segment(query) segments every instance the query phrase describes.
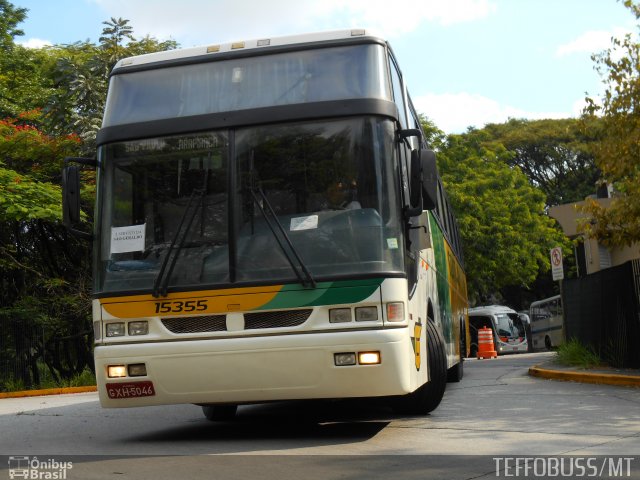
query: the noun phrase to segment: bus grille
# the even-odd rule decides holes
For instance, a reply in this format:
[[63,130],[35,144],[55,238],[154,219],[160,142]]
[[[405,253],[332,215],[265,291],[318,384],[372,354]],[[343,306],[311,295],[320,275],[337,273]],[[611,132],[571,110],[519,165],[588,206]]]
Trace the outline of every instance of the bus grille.
[[213,315],[211,316],[188,317],[163,318],[162,323],[167,329],[173,333],[181,334],[209,332],[226,331],[226,315]]
[[298,326],[302,324],[308,319],[312,312],[311,308],[303,310],[279,311],[250,313],[244,314],[245,324],[245,329],[277,328]]
[[[248,313],[244,314],[245,330],[290,327],[298,326],[304,323],[311,315],[313,309],[305,309],[301,310],[277,311]],[[226,315],[212,315],[210,316],[188,317],[179,317],[163,318],[161,321],[166,328],[173,333],[180,334],[215,332],[226,331]]]

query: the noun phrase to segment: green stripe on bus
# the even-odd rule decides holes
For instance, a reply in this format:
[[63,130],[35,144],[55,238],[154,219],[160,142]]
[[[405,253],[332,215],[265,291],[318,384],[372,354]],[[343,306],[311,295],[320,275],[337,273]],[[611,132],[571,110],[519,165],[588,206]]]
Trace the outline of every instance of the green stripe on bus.
[[306,307],[311,306],[342,304],[350,304],[357,303],[367,298],[376,291],[382,283],[384,279],[378,278],[379,279],[353,280],[330,282],[320,282],[315,289],[306,289],[300,285],[285,285],[281,291],[270,301],[258,308],[259,310]]

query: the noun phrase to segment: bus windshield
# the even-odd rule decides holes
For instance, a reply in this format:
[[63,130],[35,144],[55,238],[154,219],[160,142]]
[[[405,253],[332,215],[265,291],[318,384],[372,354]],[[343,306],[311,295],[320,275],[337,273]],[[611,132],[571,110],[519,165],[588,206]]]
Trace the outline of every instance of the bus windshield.
[[[327,121],[263,126],[114,143],[100,147],[101,223],[102,234],[97,236],[97,259],[96,292],[151,291],[163,274],[168,288],[260,282],[294,282],[299,280],[300,261],[317,280],[364,275],[403,274],[404,247],[399,216],[400,202],[398,171],[393,159],[393,122],[382,118],[366,117]],[[176,262],[168,261],[167,255],[175,255]]]
[[519,328],[517,328],[515,322],[517,319],[517,315],[511,314],[501,313],[495,314],[496,322],[497,333],[499,337],[516,338],[520,336]]
[[392,100],[388,83],[384,47],[380,45],[357,45],[345,47],[332,47],[214,61],[116,74],[111,78],[103,123],[103,127],[148,121],[282,105],[360,98],[373,98]]

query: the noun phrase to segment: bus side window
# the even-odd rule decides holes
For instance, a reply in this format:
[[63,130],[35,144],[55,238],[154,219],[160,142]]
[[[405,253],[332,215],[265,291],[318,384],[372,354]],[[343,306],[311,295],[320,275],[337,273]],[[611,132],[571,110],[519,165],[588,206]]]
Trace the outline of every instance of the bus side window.
[[394,101],[398,109],[400,123],[401,129],[406,129],[408,125],[402,82],[401,76],[393,58],[391,58],[390,67]]

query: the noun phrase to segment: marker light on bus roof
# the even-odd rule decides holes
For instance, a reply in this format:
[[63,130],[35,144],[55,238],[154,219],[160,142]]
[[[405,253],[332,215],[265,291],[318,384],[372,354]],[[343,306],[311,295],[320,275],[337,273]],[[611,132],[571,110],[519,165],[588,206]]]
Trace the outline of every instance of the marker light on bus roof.
[[220,45],[211,45],[213,46],[208,46],[206,52],[209,53],[216,53],[220,51]]
[[231,48],[232,49],[240,49],[245,47],[245,42],[243,41],[241,42],[236,42],[232,43]]
[[270,39],[262,39],[257,41],[257,46],[269,46],[270,44]]

